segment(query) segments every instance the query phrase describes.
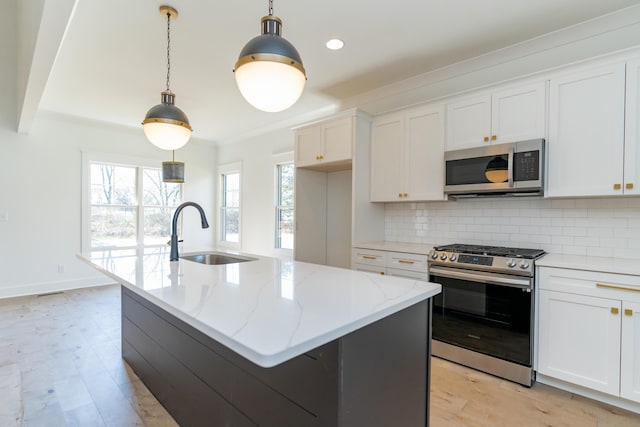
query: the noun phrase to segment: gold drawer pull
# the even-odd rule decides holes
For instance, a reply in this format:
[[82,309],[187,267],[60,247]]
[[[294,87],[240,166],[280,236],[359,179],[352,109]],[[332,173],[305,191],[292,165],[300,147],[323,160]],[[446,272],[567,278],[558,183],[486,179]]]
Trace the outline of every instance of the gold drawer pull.
[[622,186],[620,185],[622,184],[617,183],[613,185],[613,189],[616,190],[620,190]]
[[497,137],[496,135],[492,135],[491,140],[494,141],[498,138]]
[[632,183],[628,183],[625,185],[626,189],[632,189],[634,188],[634,184]]
[[384,272],[380,272],[381,275],[385,275],[385,273]]
[[619,310],[617,307],[611,307],[611,309],[610,309],[612,314],[618,314]]
[[398,193],[398,197],[402,198],[403,197],[402,193]]
[[629,309],[625,309],[624,312],[625,315],[628,316],[632,316],[633,314],[633,310]]
[[403,197],[408,197],[408,193],[403,193]]
[[489,141],[489,137],[487,136],[484,137],[484,142],[488,142]]
[[619,290],[635,292],[640,292],[640,288],[635,288],[619,286],[604,284],[600,283],[596,283],[597,288],[603,288]]
[[398,262],[400,263],[407,264],[414,264],[414,261],[400,259]]
[[375,256],[363,255],[362,257],[365,259],[374,260],[377,258]]

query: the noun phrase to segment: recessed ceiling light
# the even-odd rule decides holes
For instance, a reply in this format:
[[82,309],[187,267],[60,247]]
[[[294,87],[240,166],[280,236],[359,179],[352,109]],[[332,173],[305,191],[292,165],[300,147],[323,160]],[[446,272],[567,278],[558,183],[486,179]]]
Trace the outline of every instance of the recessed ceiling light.
[[335,38],[326,42],[326,47],[329,49],[334,50],[338,50],[344,47],[344,43],[342,40]]

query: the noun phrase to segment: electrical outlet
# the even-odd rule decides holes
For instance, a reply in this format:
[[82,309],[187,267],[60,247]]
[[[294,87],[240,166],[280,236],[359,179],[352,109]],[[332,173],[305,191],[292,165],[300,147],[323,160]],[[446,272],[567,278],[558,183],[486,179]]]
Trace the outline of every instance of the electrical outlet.
[[9,215],[7,211],[3,211],[1,212],[0,213],[0,222],[8,222],[9,219]]
[[58,264],[58,273],[65,273],[66,269],[66,266],[63,264]]

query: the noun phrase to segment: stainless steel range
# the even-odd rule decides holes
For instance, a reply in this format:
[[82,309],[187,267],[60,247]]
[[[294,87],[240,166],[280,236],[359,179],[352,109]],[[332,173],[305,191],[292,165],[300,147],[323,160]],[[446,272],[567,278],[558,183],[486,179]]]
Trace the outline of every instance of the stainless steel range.
[[429,256],[429,269],[430,281],[442,284],[442,292],[433,301],[433,337],[432,354],[528,386],[535,380],[532,364],[533,357],[534,293],[534,265],[536,260],[545,254],[544,250],[456,244],[434,247]]

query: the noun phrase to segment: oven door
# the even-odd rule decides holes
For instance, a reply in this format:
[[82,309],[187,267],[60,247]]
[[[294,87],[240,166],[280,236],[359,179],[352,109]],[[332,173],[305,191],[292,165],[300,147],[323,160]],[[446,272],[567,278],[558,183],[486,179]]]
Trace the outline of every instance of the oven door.
[[431,281],[442,284],[442,292],[434,298],[433,309],[433,339],[528,367],[532,367],[533,278],[434,266],[429,268]]

